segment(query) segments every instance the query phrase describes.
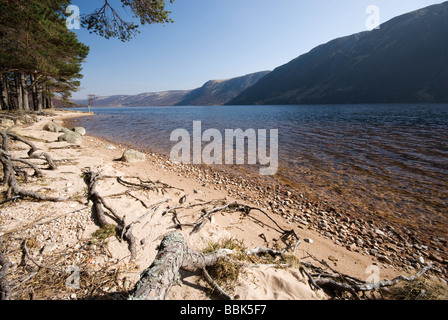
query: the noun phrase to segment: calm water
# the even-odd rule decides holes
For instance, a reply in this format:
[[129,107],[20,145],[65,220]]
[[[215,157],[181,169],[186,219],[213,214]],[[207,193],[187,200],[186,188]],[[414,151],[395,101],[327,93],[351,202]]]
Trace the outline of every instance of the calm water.
[[170,134],[174,129],[183,128],[192,133],[192,121],[201,121],[203,131],[214,127],[224,133],[224,129],[279,129],[279,153],[280,169],[275,178],[282,183],[295,187],[298,191],[325,201],[335,207],[393,219],[404,222],[409,221],[447,234],[448,222],[448,105],[337,105],[309,106],[236,106],[214,107],[163,107],[141,108],[92,108],[97,116],[81,118],[76,123],[85,127],[88,133],[122,143],[130,143],[139,148],[167,154],[176,143],[170,141]]

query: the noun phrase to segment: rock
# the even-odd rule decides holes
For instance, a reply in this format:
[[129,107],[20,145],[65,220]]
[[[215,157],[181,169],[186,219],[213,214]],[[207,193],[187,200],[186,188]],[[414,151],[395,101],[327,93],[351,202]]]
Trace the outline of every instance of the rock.
[[378,261],[389,264],[392,264],[392,261],[386,256],[382,255],[378,255],[377,257]]
[[59,132],[63,132],[63,130],[64,128],[59,124],[51,122],[51,123],[46,124],[43,129],[50,132],[54,132],[58,133]]
[[438,255],[432,252],[431,252],[429,256],[429,259],[436,261],[440,263],[443,263],[443,261],[442,257],[441,257]]
[[309,238],[304,238],[304,241],[310,244],[314,243],[313,242],[313,240]]
[[78,144],[78,145],[82,143],[83,139],[81,135],[77,133],[72,131],[68,131],[63,135],[59,137],[58,136],[58,141],[65,141],[71,144]]
[[357,238],[356,238],[355,242],[357,246],[362,247],[364,244],[362,240],[363,239]]
[[324,220],[322,220],[319,224],[319,228],[323,230],[324,230],[328,229],[328,225],[326,221]]
[[386,235],[385,234],[384,232],[379,229],[375,229],[374,232],[379,235],[382,236]]
[[202,191],[200,190],[194,189],[194,193],[197,194],[202,194]]
[[50,243],[52,244],[47,244],[42,248],[40,252],[41,254],[45,254],[53,251],[58,248],[58,244],[56,243]]
[[0,126],[5,127],[10,127],[14,125],[15,124],[13,120],[9,119],[0,119]]
[[127,162],[131,163],[136,162],[142,162],[146,160],[146,155],[138,151],[130,149],[131,150],[126,150],[123,154],[121,159],[123,162]]
[[82,127],[76,127],[71,130],[81,135],[82,136],[86,135],[86,129]]

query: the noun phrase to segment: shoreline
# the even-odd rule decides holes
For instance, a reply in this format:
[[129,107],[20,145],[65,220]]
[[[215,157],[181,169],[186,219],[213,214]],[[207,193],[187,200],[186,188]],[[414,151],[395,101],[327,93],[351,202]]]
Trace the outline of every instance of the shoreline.
[[[210,182],[198,177],[198,172],[202,172],[202,177],[206,174],[218,176],[211,183],[221,190],[230,191],[229,195],[237,196],[270,209],[284,218],[288,224],[297,223],[301,226],[315,230],[322,236],[333,241],[336,245],[345,247],[357,252],[375,256],[380,249],[376,246],[380,243],[386,244],[386,251],[385,259],[380,253],[380,260],[391,262],[394,267],[409,268],[419,268],[419,257],[428,258],[432,261],[443,262],[445,269],[445,275],[448,271],[448,249],[446,245],[447,239],[442,235],[429,235],[423,236],[416,230],[407,224],[403,225],[399,219],[384,220],[384,217],[365,216],[361,213],[346,209],[338,210],[330,203],[323,202],[313,197],[309,198],[303,194],[298,194],[295,188],[282,183],[276,179],[268,184],[261,177],[241,177],[234,174],[236,170],[224,170],[205,165],[178,165],[170,164],[171,169],[175,170],[189,178],[192,177],[202,183]],[[397,246],[404,241],[407,247],[417,249],[417,252],[408,252],[407,254],[413,257],[410,264],[399,260]],[[345,237],[337,237],[337,233],[341,230],[344,234],[348,230],[353,230],[354,234],[350,240],[344,242]],[[171,163],[168,156],[150,151],[155,154],[165,163]],[[386,235],[387,232],[391,239],[375,239],[379,235]],[[242,186],[242,182],[246,184],[244,190],[249,190],[253,192],[239,191]],[[320,215],[321,219],[314,219],[309,215]],[[121,144],[131,149],[133,144]],[[374,240],[370,242],[365,240],[366,236]],[[395,261],[389,258],[390,254],[396,257]],[[235,189],[235,180],[240,182]],[[427,248],[429,249],[422,252],[418,250]],[[111,140],[100,138],[101,139],[113,143]],[[303,211],[298,215],[294,213],[298,211]],[[139,149],[144,153],[148,153],[143,149]],[[433,252],[429,250],[432,246]],[[370,232],[365,229],[370,228]],[[420,256],[415,258],[415,254]],[[409,240],[412,244],[407,243]]]
[[[401,268],[410,271],[423,267],[428,263],[419,263],[424,260],[439,263],[439,267],[443,267],[446,281],[448,278],[448,254],[447,239],[443,236],[421,235],[418,230],[412,229],[399,223],[385,220],[381,217],[364,216],[363,214],[345,210],[338,210],[333,206],[314,197],[308,198],[303,194],[298,194],[294,187],[287,186],[276,180],[266,185],[262,178],[254,177],[242,177],[234,175],[235,171],[227,170],[226,171],[206,165],[194,165],[172,164],[168,156],[151,151],[150,154],[156,155],[162,162],[162,167],[168,164],[167,168],[188,178],[192,178],[203,184],[212,184],[215,189],[223,190],[231,196],[239,197],[243,200],[269,208],[272,212],[281,216],[289,224],[298,224],[300,228],[316,231],[319,235],[348,250],[373,257],[376,261],[388,263],[395,268]],[[120,144],[128,148],[132,148],[132,144]],[[206,175],[215,177],[211,179],[202,179]],[[112,143],[113,141],[103,138],[97,138]],[[398,253],[412,258],[401,257]],[[143,149],[139,149],[144,153],[149,153]],[[352,235],[347,236],[351,231]]]
[[[367,182],[360,184],[355,181],[361,181],[356,172],[345,181],[336,173],[335,175],[324,168],[322,172],[297,169],[287,167],[288,161],[281,161],[278,173],[271,177],[260,177],[256,171],[256,167],[248,166],[230,166],[224,165],[211,167],[216,171],[235,177],[242,176],[262,185],[280,185],[282,189],[290,191],[294,195],[302,195],[314,204],[318,204],[325,210],[336,211],[344,214],[348,214],[352,217],[375,221],[379,226],[384,227],[388,224],[392,225],[398,231],[421,239],[422,244],[429,246],[433,238],[443,237],[448,240],[448,222],[444,214],[443,207],[435,205],[439,202],[430,197],[425,198],[423,191],[412,196],[401,197],[401,191],[396,189],[401,185],[395,185],[393,194],[391,188],[382,193],[380,185],[371,184]],[[150,141],[155,145],[147,148],[151,143],[141,144],[138,136],[134,142],[126,137],[126,133],[117,134],[104,128],[99,131],[99,135],[109,141],[117,140],[122,143],[146,152],[155,152],[169,157],[170,150],[158,142],[157,136]],[[416,201],[414,206],[411,200],[418,197],[422,198],[423,202]],[[100,126],[111,122],[106,120],[105,124],[100,121]],[[93,125],[85,123],[88,127]],[[295,201],[301,200],[296,197]],[[442,201],[443,197],[438,200]]]
[[[425,246],[431,246],[439,238],[447,240],[448,231],[444,227],[445,225],[436,221],[429,222],[420,220],[406,218],[406,214],[403,216],[394,215],[390,212],[377,211],[375,208],[366,209],[366,207],[360,208],[356,205],[332,202],[328,197],[320,199],[318,195],[313,193],[299,183],[295,183],[287,179],[285,174],[269,178],[257,176],[252,170],[248,170],[237,166],[224,166],[190,165],[195,168],[205,168],[222,175],[229,176],[234,180],[244,176],[243,180],[253,183],[253,189],[263,190],[265,186],[271,187],[269,191],[264,190],[263,192],[264,197],[268,197],[274,191],[282,197],[282,202],[297,202],[301,204],[300,208],[283,207],[280,203],[275,203],[273,210],[282,210],[287,212],[293,209],[311,208],[315,209],[313,213],[324,211],[336,213],[356,219],[361,219],[367,221],[371,221],[380,228],[392,227],[397,232],[419,240],[419,244]],[[170,160],[166,154],[162,154],[139,147],[138,150],[145,153],[156,153],[166,160]],[[444,258],[448,260],[448,249],[442,247]],[[233,187],[224,180],[222,182],[225,187]],[[130,143],[122,143],[130,148],[136,148]],[[112,143],[112,139],[102,138]],[[291,194],[285,198],[284,194]],[[287,170],[282,167],[278,170]],[[270,206],[266,202],[265,206]]]
[[[229,201],[237,200],[249,203],[269,212],[283,228],[296,230],[302,241],[298,248],[297,257],[304,261],[325,261],[340,272],[364,279],[368,277],[367,268],[375,264],[381,272],[381,279],[390,279],[398,275],[415,273],[430,263],[440,270],[443,278],[447,279],[447,261],[444,253],[421,244],[420,240],[401,234],[393,228],[376,224],[358,217],[342,214],[311,202],[281,187],[268,186],[245,179],[231,176],[206,167],[171,163],[168,157],[154,153],[146,153],[146,161],[142,163],[125,163],[118,160],[128,147],[86,134],[79,149],[54,149],[67,143],[53,143],[59,134],[42,131],[43,125],[52,120],[66,121],[70,118],[89,115],[82,112],[55,110],[55,116],[43,119],[27,128],[20,128],[21,132],[29,136],[36,135],[47,142],[36,143],[40,149],[53,152],[55,159],[71,159],[72,163],[63,166],[55,172],[45,171],[45,187],[53,191],[59,190],[76,195],[80,201],[71,203],[69,207],[75,209],[80,205],[85,205],[83,195],[86,188],[80,175],[86,166],[112,176],[137,176],[155,181],[160,180],[183,191],[168,191],[173,201],[185,192],[196,201],[224,200]],[[256,217],[262,224],[243,219],[234,213],[229,215],[217,215],[214,222],[206,225],[200,235],[190,236],[186,233],[187,243],[202,251],[210,241],[231,237],[243,240],[247,247],[283,245],[278,239],[279,233],[265,217]],[[137,275],[152,262],[159,237],[166,233],[168,225],[173,225],[170,216],[139,227],[136,233],[146,244],[139,246],[138,259],[132,272],[128,271],[131,284]],[[248,289],[253,285],[250,281],[242,285],[239,295],[244,299],[319,299],[311,289],[305,287],[284,289],[272,288],[268,291]],[[21,200],[16,204],[0,208],[0,212],[13,208],[14,214],[37,217],[29,212],[43,206],[49,217],[60,211],[64,204],[38,203]],[[288,282],[291,276],[297,280],[299,275],[287,270],[274,270],[262,269],[251,275],[268,287],[277,283],[273,278]],[[202,290],[184,284],[173,289],[169,299],[208,299]],[[111,198],[111,202],[117,211],[128,213],[133,216],[142,211],[135,199]],[[81,240],[97,228],[90,219],[89,208],[83,208],[82,221],[69,222],[65,227],[71,229],[74,222],[78,226],[82,223],[87,224],[75,232]],[[126,244],[113,239],[108,245],[112,258],[123,263],[129,254]],[[14,220],[12,214],[7,212],[6,219],[2,219],[0,234],[4,236],[5,230],[17,228],[22,224]],[[122,193],[122,186],[112,181],[109,186],[101,185],[101,191],[111,195]],[[147,203],[159,202],[165,195],[150,193],[139,195],[139,199]],[[433,245],[446,249],[446,242]],[[64,180],[59,181],[57,176],[64,173]],[[41,237],[40,242],[54,241]],[[141,227],[151,228],[150,236],[147,230]],[[67,238],[62,243],[71,243]],[[307,243],[304,239],[312,239]]]

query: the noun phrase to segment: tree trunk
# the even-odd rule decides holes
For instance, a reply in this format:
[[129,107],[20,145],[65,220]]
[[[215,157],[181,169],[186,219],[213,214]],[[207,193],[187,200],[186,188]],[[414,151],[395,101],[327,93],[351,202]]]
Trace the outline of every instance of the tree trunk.
[[31,91],[33,106],[33,108],[32,108],[35,112],[37,109],[37,103],[36,86],[36,76],[34,75],[30,75],[31,83],[31,87],[30,85]]
[[36,83],[37,88],[36,92],[37,100],[37,110],[38,112],[42,112],[43,108],[43,91],[42,87],[37,84]]
[[49,97],[48,100],[48,108],[53,109],[54,107],[53,101],[52,97]]
[[6,74],[0,74],[0,85],[1,89],[0,94],[1,92],[1,97],[0,102],[2,110],[8,110],[8,100],[9,100],[8,96],[7,83],[6,78]]
[[206,267],[214,265],[219,260],[228,256],[229,252],[224,250],[220,250],[207,255],[200,253],[190,249],[182,235],[178,231],[165,236],[162,241],[157,255],[154,261],[150,267],[141,273],[141,277],[130,296],[128,300],[163,300],[172,286],[180,278],[179,271],[181,269],[192,272],[200,270],[204,272]]
[[29,95],[29,92],[27,84],[27,76],[23,73],[21,73],[20,76],[20,80],[22,89],[23,107],[24,110],[27,114],[30,110]]
[[17,97],[17,104],[19,112],[23,112],[23,92],[22,87],[21,76],[19,73],[15,73],[14,76],[15,85],[16,89]]

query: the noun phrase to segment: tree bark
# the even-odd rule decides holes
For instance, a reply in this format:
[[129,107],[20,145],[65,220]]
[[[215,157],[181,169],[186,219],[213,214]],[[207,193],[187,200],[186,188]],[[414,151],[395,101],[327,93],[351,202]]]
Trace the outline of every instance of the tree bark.
[[27,76],[23,73],[20,74],[20,79],[22,90],[23,105],[23,109],[27,114],[30,110],[29,95],[29,92],[27,84]]
[[140,279],[128,298],[130,300],[164,300],[171,287],[180,279],[179,270],[181,269],[192,272],[203,271],[207,266],[211,266],[217,263],[217,261],[228,256],[229,252],[225,250],[220,250],[207,255],[200,253],[190,249],[182,235],[178,231],[165,236],[162,241],[157,255],[154,261],[150,267],[142,272]]
[[22,87],[21,76],[19,73],[15,73],[14,76],[15,85],[16,89],[17,97],[17,102],[18,110],[21,112],[23,112],[23,94]]
[[37,112],[42,112],[43,108],[43,91],[41,86],[37,85],[37,89],[36,93],[37,99]]
[[0,251],[0,266],[2,267],[0,270],[0,300],[10,300],[11,298],[11,291],[9,283],[6,277],[10,267],[12,266],[12,264]]
[[8,110],[8,93],[7,88],[6,75],[4,74],[0,74],[0,79],[1,95],[0,99],[1,109],[4,110]]

